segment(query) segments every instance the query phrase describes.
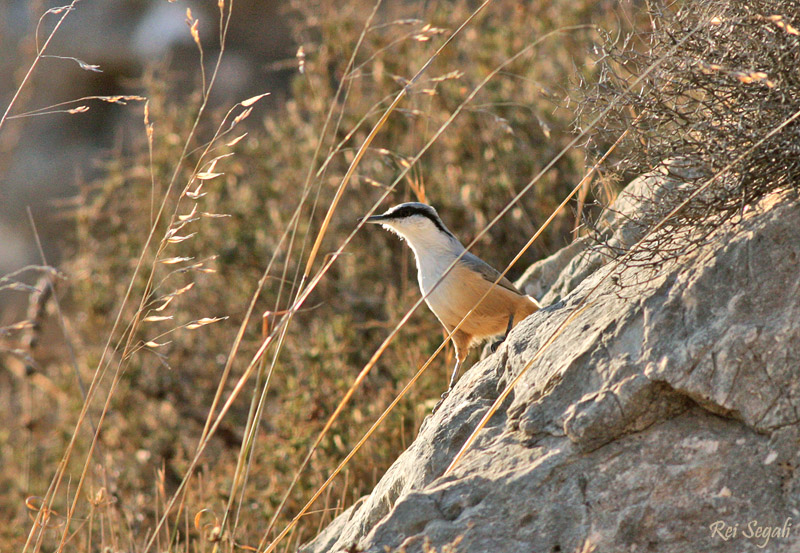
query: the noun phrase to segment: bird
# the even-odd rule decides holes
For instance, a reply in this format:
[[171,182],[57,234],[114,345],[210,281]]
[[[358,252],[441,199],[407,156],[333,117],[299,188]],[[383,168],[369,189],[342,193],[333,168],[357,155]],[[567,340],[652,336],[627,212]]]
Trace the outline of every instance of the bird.
[[[451,336],[457,357],[448,387],[433,410],[435,412],[454,387],[461,367],[471,348],[487,338],[504,334],[494,347],[505,339],[514,325],[538,310],[540,306],[536,300],[520,291],[496,270],[466,249],[458,239],[444,224],[434,207],[420,202],[407,202],[389,208],[385,213],[360,219],[366,223],[377,224],[398,235],[408,243],[415,256],[419,286],[428,306]],[[464,322],[453,332],[466,315]],[[444,274],[455,261],[453,268]],[[481,299],[491,287],[485,298]]]

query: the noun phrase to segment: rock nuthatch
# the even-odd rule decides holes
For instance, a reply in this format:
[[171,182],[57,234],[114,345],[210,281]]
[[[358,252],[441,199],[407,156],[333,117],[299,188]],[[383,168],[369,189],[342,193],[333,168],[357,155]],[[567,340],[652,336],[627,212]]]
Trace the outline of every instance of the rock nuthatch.
[[[466,251],[463,245],[443,223],[434,208],[423,203],[409,202],[392,207],[383,214],[366,218],[364,222],[379,224],[405,239],[413,251],[416,259],[419,284],[427,304],[448,332],[452,331],[465,316],[468,316],[451,337],[457,358],[448,389],[441,397],[446,398],[456,382],[458,372],[470,349],[484,338],[508,333],[514,325],[539,309],[538,302],[520,291],[505,277],[501,278],[481,302],[482,297],[499,277],[500,273],[474,255]],[[453,268],[442,278],[446,270],[458,258]]]

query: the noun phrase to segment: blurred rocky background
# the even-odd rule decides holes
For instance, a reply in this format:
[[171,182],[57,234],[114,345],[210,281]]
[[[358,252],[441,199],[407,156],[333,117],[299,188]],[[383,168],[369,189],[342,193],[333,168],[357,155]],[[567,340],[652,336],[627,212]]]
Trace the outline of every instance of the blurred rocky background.
[[[76,3],[74,12],[67,17],[46,52],[50,56],[71,56],[97,69],[85,70],[73,59],[43,58],[9,115],[18,114],[63,102],[91,96],[142,94],[142,77],[157,66],[171,73],[173,92],[187,96],[196,88],[199,69],[198,53],[185,21],[187,6],[199,23],[207,67],[210,71],[219,49],[217,3],[208,1],[170,2],[163,0],[87,0]],[[96,178],[101,171],[97,160],[124,154],[129,144],[131,119],[142,120],[141,103],[125,106],[89,100],[66,106],[89,105],[88,112],[77,114],[56,114],[9,119],[0,137],[0,275],[32,263],[41,263],[25,210],[30,206],[49,262],[57,264],[62,256],[55,239],[67,232],[68,222],[59,215],[59,205],[76,194],[78,184]],[[278,2],[269,0],[237,0],[230,25],[224,62],[211,98],[212,106],[226,106],[266,90],[273,94],[268,106],[275,108],[287,91],[289,74],[296,71],[295,45]],[[61,14],[42,15],[48,10],[66,3],[36,0],[2,0],[0,8],[0,106],[5,111],[36,53],[36,25],[40,44],[44,42]]]

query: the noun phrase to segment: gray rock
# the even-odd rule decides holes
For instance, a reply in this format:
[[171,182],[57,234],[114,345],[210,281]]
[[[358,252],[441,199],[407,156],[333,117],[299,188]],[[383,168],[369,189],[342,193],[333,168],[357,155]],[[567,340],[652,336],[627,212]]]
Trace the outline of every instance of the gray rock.
[[671,160],[662,169],[635,179],[621,192],[599,219],[597,226],[601,234],[607,237],[606,246],[600,246],[588,237],[581,237],[552,255],[531,265],[517,283],[518,287],[545,305],[549,305],[563,299],[586,278],[606,263],[611,255],[609,249],[630,247],[640,239],[646,229],[632,215],[648,208],[649,204],[663,201],[665,197],[682,184],[681,177],[695,177],[700,171]]
[[[419,553],[428,543],[438,551],[453,543],[457,552],[523,552],[632,551],[777,552],[800,551],[800,424],[800,200],[774,196],[747,212],[735,228],[724,228],[692,255],[643,278],[635,269],[621,274],[622,288],[610,276],[613,266],[588,261],[580,246],[552,258],[536,273],[560,287],[560,299],[519,324],[499,350],[467,371],[438,412],[425,420],[415,441],[397,460],[373,490],[300,550],[305,553],[340,552],[353,547],[372,553],[400,550]],[[523,370],[518,384],[450,474],[443,473],[499,394]],[[618,220],[615,237],[625,225]],[[540,353],[555,332],[558,336]]]
[[[518,288],[538,300],[542,300],[545,296],[554,286],[559,277],[567,266],[582,259],[578,256],[585,251],[590,244],[590,239],[586,237],[580,237],[570,244],[550,256],[535,263],[528,268],[516,283]],[[583,278],[592,271],[585,267]],[[574,276],[572,269],[569,273]]]

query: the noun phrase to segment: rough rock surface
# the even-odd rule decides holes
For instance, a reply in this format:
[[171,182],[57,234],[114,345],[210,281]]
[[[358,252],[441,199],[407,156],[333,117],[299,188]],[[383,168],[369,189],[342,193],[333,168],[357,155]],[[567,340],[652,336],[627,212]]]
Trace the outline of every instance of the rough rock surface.
[[[345,551],[422,551],[426,541],[438,551],[528,553],[532,552],[627,551],[781,552],[800,551],[800,390],[800,200],[786,196],[769,198],[745,214],[735,229],[723,228],[704,247],[645,282],[621,287],[609,275],[612,267],[578,246],[542,262],[529,273],[553,284],[543,295],[547,306],[518,325],[498,351],[467,371],[439,411],[425,420],[414,443],[396,461],[369,496],[362,498],[301,550],[306,553]],[[505,386],[518,375],[569,316],[575,316],[535,361],[450,475],[442,474]]]

